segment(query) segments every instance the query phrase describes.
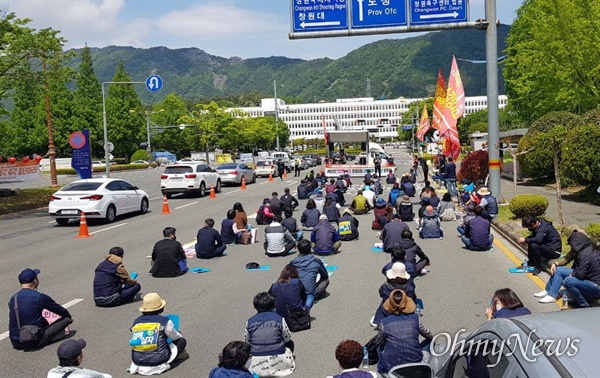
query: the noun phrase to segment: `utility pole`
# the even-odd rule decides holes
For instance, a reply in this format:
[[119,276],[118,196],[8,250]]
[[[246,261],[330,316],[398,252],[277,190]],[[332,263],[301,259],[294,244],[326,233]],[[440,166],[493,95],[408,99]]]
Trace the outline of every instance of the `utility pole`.
[[48,134],[48,152],[50,164],[51,178],[51,187],[58,187],[56,165],[55,159],[56,155],[53,134],[51,111],[48,79],[46,74],[47,68],[46,64],[45,59],[42,59],[42,70],[44,74],[44,78],[45,82],[44,84],[45,92],[45,107],[47,120]]
[[274,92],[275,100],[274,98],[275,104],[275,115],[276,135],[276,148],[278,152],[280,149],[279,127],[278,107],[277,90],[277,83],[275,79],[274,81]]
[[500,166],[501,162],[500,158],[499,121],[498,98],[498,61],[497,46],[498,46],[497,37],[496,0],[486,0],[485,7],[486,18],[488,22],[486,33],[486,60],[487,82],[487,96],[488,124],[489,182],[490,190],[496,198],[501,198],[500,171]]

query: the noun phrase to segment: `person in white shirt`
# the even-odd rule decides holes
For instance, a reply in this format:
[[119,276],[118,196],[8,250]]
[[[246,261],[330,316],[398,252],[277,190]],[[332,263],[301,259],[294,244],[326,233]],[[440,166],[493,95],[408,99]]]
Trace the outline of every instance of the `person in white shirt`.
[[111,375],[80,367],[83,358],[83,354],[82,352],[86,345],[86,341],[82,339],[76,340],[69,339],[61,343],[58,348],[57,353],[59,360],[59,365],[48,372],[47,378],[61,378],[65,377],[76,378],[112,378]]
[[375,192],[371,190],[371,188],[370,186],[366,186],[363,190],[363,195],[367,200],[371,208],[375,207],[374,206],[374,203],[376,196]]

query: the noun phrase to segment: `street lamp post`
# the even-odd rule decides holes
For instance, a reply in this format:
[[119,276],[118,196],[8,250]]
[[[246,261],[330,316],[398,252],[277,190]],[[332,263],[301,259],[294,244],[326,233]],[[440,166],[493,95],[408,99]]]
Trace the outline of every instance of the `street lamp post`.
[[146,112],[146,118],[147,138],[147,153],[149,157],[151,154],[151,147],[150,128],[150,114],[153,114],[150,112]]
[[280,149],[279,127],[278,116],[279,110],[277,96],[277,83],[275,79],[274,82],[274,92],[275,100],[274,98],[275,104],[275,115],[276,135],[276,148],[278,152]]

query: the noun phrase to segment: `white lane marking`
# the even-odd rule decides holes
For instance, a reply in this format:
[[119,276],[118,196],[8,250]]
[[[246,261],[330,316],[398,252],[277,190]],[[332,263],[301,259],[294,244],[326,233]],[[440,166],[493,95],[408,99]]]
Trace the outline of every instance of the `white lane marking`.
[[129,224],[127,223],[122,223],[120,224],[119,224],[103,229],[91,232],[88,234],[94,234],[102,232],[113,229]]
[[252,218],[256,218],[257,213],[253,213],[253,214],[247,216],[247,218],[250,218],[248,219]]
[[234,189],[236,190],[232,190],[226,193],[224,194],[226,195],[230,195],[228,194],[234,193],[240,191],[240,189]]
[[163,199],[163,196],[158,196],[160,197],[155,197],[150,199],[150,200],[154,200]]
[[199,203],[199,201],[197,201],[183,205],[182,205],[178,207],[173,208],[175,209],[179,209],[189,206]]
[[269,183],[269,181],[264,181],[262,182],[257,185],[262,185],[268,183]]
[[[62,307],[67,308],[71,307],[72,306],[83,301],[85,299],[74,299],[62,305]],[[1,341],[9,337],[9,331],[3,332],[5,333],[0,334],[0,341]]]

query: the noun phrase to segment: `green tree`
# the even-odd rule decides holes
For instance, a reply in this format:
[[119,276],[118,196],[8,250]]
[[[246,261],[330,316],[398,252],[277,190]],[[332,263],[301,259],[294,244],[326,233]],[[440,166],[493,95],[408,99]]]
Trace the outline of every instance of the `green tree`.
[[600,156],[599,152],[600,140],[600,124],[587,123],[568,130],[562,149],[562,153],[561,170],[564,176],[579,184],[597,187],[600,183]]
[[[44,97],[43,89],[38,83],[31,80],[24,80],[15,86],[12,98],[14,105],[10,115],[10,127],[13,131],[0,139],[10,140],[10,146],[6,153],[9,154],[23,155],[32,152],[36,152],[42,154],[47,150],[48,144],[47,127],[44,141],[43,137],[37,139],[37,143],[34,142],[34,134],[40,134],[40,128],[42,131],[47,124],[43,121],[39,124],[40,101],[43,101]],[[34,131],[38,129],[37,133]]]
[[90,130],[91,150],[93,156],[104,156],[104,150],[102,108],[102,94],[101,85],[95,73],[93,66],[91,53],[89,47],[85,46],[81,53],[81,60],[76,79],[76,87],[74,93],[73,112],[76,119],[77,128],[80,130],[86,129]]
[[550,0],[525,0],[518,11],[507,40],[508,45],[506,50],[508,57],[505,62],[504,74],[509,101],[524,120],[536,119],[549,112],[558,109],[572,112],[585,111],[598,107],[600,103],[600,38],[600,2],[586,0],[570,1]]
[[[127,158],[139,148],[139,144],[146,140],[140,136],[145,134],[145,119],[143,115],[137,112],[130,112],[131,109],[141,109],[141,103],[132,84],[110,84],[108,91],[108,95],[106,98],[106,111],[108,135],[108,140],[114,144],[114,150],[112,153],[115,157]],[[125,70],[123,63],[119,62],[116,72],[112,80],[114,82],[126,83],[131,81]]]

